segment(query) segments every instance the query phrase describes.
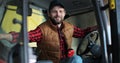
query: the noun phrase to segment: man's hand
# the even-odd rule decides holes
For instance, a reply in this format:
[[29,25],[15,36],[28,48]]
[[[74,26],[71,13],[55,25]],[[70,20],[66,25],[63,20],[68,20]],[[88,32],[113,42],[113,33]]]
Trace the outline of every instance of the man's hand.
[[96,25],[92,27],[91,26],[91,31],[93,31],[98,30],[98,26]]

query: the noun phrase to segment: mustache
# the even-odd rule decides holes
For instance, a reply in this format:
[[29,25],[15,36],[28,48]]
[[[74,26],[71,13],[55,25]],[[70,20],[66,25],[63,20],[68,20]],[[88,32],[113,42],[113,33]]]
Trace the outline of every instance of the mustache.
[[62,18],[60,16],[56,16],[53,18],[59,18],[57,17]]

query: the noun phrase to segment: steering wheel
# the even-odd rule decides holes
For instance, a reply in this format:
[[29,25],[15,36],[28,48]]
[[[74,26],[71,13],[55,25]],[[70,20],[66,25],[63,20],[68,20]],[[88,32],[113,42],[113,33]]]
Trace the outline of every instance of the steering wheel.
[[[97,41],[99,37],[99,35],[98,31],[91,31],[93,32],[88,33],[81,41],[78,46],[77,51],[77,53],[76,51],[77,55],[79,55],[83,57],[84,55],[87,56],[91,56],[93,54],[88,54],[89,52],[92,53],[91,50],[94,51],[92,52],[96,54],[97,53],[98,55],[99,50],[97,50],[101,48],[97,45],[95,44],[99,41]],[[97,48],[97,49],[96,50],[96,48]],[[96,52],[96,51],[97,51],[98,52]]]

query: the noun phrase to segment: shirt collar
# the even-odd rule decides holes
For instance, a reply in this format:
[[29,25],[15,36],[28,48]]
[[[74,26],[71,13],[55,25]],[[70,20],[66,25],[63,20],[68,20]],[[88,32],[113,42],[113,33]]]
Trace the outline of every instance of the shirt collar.
[[58,27],[58,26],[53,24],[50,19],[48,20],[51,27],[56,30],[59,28],[61,31],[64,27],[64,21],[62,22],[60,27]]

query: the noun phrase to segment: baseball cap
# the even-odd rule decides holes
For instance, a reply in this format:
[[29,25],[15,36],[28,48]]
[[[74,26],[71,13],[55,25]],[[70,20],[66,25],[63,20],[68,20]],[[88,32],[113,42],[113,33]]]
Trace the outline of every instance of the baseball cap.
[[53,0],[53,2],[52,0],[49,6],[49,12],[53,7],[57,6],[61,6],[60,7],[64,8],[63,4],[61,3],[57,0]]

